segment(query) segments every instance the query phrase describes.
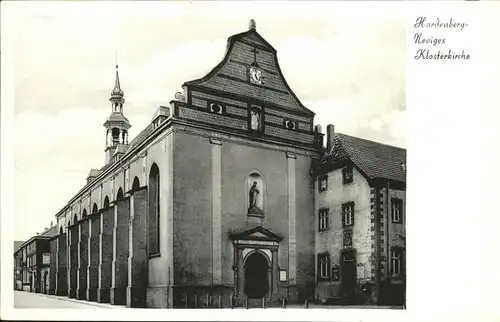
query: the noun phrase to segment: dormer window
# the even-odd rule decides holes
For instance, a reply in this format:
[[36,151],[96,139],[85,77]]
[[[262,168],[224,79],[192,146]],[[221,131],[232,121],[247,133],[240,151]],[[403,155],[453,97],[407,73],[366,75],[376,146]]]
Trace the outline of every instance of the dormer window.
[[318,230],[320,231],[324,231],[328,229],[329,227],[329,218],[328,220],[329,211],[326,207],[325,209],[320,209],[319,211],[318,226]]
[[223,114],[224,106],[222,104],[218,103],[209,103],[209,110],[212,114],[213,113],[221,115]]

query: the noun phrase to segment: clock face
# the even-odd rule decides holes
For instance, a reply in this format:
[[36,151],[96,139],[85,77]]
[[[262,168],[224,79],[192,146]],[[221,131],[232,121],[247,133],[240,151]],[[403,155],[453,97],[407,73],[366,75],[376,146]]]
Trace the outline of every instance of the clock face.
[[252,67],[250,67],[250,81],[253,83],[258,84],[262,84],[262,71],[256,68]]

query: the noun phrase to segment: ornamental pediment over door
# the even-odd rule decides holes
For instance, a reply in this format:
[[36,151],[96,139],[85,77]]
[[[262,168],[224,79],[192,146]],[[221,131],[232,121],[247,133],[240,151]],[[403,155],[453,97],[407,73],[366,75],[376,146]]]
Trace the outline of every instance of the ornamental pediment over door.
[[258,226],[248,229],[244,229],[235,231],[230,233],[230,237],[233,241],[237,241],[241,240],[250,241],[256,241],[280,242],[284,238],[279,235],[269,230],[262,227],[263,226]]
[[269,110],[274,106],[278,109],[288,110],[293,113],[300,114],[307,118],[314,116],[314,112],[306,108],[300,101],[288,85],[282,73],[278,62],[276,50],[253,28],[245,32],[229,37],[225,55],[222,61],[212,71],[202,78],[184,83],[190,91],[202,90],[210,91],[214,94],[220,93],[222,95],[227,94],[237,99],[240,98],[246,101],[252,101],[256,104],[266,105]]

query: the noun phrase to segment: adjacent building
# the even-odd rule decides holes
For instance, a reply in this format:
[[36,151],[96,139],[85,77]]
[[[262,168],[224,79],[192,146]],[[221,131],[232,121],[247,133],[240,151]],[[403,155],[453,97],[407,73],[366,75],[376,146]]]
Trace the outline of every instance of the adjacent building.
[[[125,98],[116,65],[115,84],[110,96],[111,114],[104,123],[106,137],[105,166],[90,170],[86,184],[56,215],[56,234],[50,238],[49,292],[84,300],[139,307],[225,307],[244,304],[248,298],[262,300],[270,305],[281,303],[283,298],[293,302],[334,297],[353,298],[361,281],[373,281],[378,287],[385,278],[396,278],[395,270],[386,271],[384,263],[397,257],[386,257],[398,247],[396,233],[404,234],[404,223],[387,221],[387,197],[394,210],[398,198],[401,219],[404,205],[405,150],[335,133],[328,126],[326,150],[321,127],[314,122],[314,112],[306,108],[288,85],[279,66],[276,50],[258,33],[253,19],[247,31],[229,37],[223,60],[202,78],[185,82],[168,107],[158,106],[149,125],[129,142],[128,132],[132,125],[125,116]],[[344,172],[352,177],[350,185],[342,178]],[[398,272],[405,274],[402,256]],[[344,243],[349,230],[351,243]]]
[[20,246],[25,242],[21,241],[14,241],[14,289],[17,290],[22,290],[23,288],[23,252],[20,252]]
[[57,235],[57,226],[54,225],[19,245],[14,254],[15,272],[14,276],[15,280],[15,289],[39,293],[44,293],[49,294],[50,272],[50,259],[51,253],[50,246],[50,242],[53,236]]
[[332,124],[327,129],[326,153],[320,160],[316,170],[317,181],[316,198],[317,229],[315,248],[317,256],[318,277],[317,294],[323,298],[348,298],[355,297],[365,289],[383,293],[384,302],[403,304],[404,296],[405,274],[405,211],[406,169],[406,150],[399,148],[335,132]]

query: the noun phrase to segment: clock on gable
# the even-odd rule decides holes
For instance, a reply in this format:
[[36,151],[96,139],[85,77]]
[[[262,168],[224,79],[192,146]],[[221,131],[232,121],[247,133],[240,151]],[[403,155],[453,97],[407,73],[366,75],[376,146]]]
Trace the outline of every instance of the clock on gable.
[[259,68],[252,66],[249,69],[249,78],[251,83],[262,85],[264,83],[263,80],[263,75],[262,70],[259,69]]

